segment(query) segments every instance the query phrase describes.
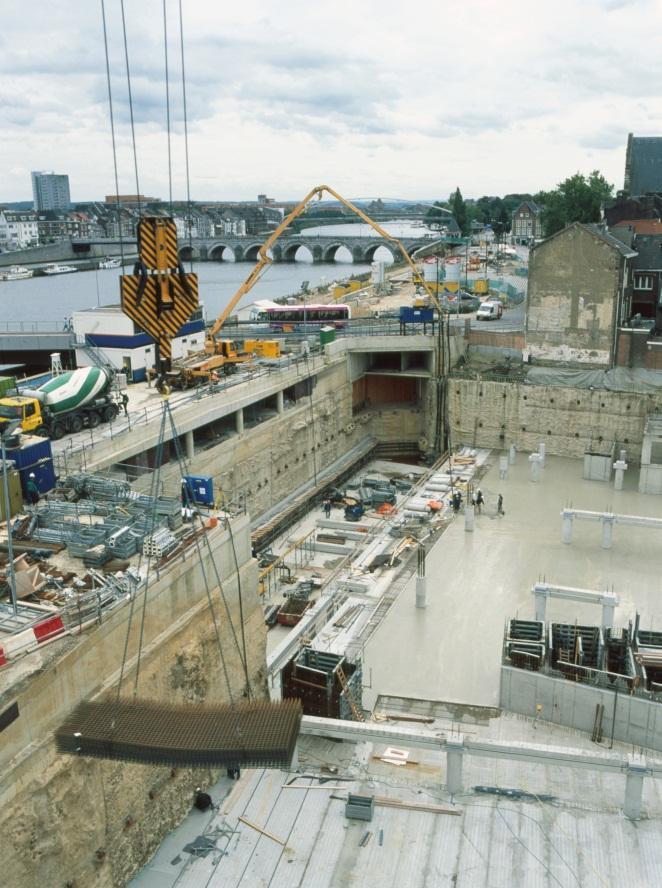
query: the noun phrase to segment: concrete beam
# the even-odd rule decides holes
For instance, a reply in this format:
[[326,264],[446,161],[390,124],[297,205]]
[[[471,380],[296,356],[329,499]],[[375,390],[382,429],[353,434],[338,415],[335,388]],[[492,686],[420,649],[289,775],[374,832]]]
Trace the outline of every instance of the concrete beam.
[[615,593],[607,591],[599,591],[541,583],[537,583],[531,588],[535,598],[535,620],[544,622],[546,618],[546,606],[548,598],[556,598],[590,604],[602,605],[602,628],[611,628],[613,624],[614,611],[619,603],[619,598]]

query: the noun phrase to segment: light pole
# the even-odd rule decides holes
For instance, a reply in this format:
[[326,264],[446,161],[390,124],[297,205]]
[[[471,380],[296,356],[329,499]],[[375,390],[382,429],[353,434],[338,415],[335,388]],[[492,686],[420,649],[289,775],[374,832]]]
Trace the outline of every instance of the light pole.
[[7,525],[8,577],[10,596],[14,615],[17,616],[17,600],[14,564],[12,532],[10,512],[11,510],[9,492],[6,452],[6,439],[12,436],[20,424],[20,421],[8,422],[0,432],[0,454],[2,461],[4,504],[5,517]]

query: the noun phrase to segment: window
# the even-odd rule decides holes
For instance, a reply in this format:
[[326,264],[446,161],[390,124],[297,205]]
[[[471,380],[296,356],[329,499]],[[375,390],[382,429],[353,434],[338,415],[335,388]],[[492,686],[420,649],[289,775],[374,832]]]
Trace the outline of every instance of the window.
[[653,290],[653,277],[650,275],[638,274],[634,274],[634,289],[641,290]]

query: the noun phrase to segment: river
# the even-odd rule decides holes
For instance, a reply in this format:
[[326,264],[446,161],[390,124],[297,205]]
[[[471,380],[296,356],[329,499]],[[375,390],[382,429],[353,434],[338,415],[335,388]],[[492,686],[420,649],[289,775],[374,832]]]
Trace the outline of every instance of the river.
[[[119,277],[120,269],[106,269],[49,277],[38,277],[26,280],[0,282],[1,329],[12,329],[38,323],[38,330],[61,329],[65,319],[75,311],[119,302],[120,292]],[[298,293],[304,280],[312,287],[344,279],[370,270],[370,265],[352,264],[349,252],[338,250],[338,262],[313,265],[311,254],[301,247],[294,264],[274,264],[267,269],[262,277],[240,304],[245,304],[261,298],[273,298]],[[193,269],[199,276],[200,297],[207,318],[212,319],[219,314],[251,271],[252,263],[204,262],[194,264]],[[307,228],[305,234],[374,236],[375,232],[363,223]],[[385,223],[384,228],[397,237],[425,235],[428,230],[407,222]],[[379,248],[375,255],[376,261],[391,262],[391,254],[384,248]]]

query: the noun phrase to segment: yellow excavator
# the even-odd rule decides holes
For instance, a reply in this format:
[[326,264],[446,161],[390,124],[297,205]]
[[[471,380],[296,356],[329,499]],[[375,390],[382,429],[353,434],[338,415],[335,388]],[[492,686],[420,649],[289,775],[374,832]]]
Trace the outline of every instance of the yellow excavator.
[[205,344],[205,352],[209,355],[221,355],[228,350],[228,341],[219,339],[218,335],[229,316],[240,301],[255,285],[272,261],[268,254],[269,250],[295,219],[303,214],[312,200],[316,197],[320,200],[325,192],[337,200],[371,227],[384,239],[398,248],[405,260],[411,268],[414,282],[421,285],[441,316],[442,310],[436,293],[423,278],[415,264],[400,241],[386,231],[359,208],[343,197],[328,185],[320,185],[313,188],[282,221],[259,249],[257,263],[249,275],[234,295],[208,332]]

